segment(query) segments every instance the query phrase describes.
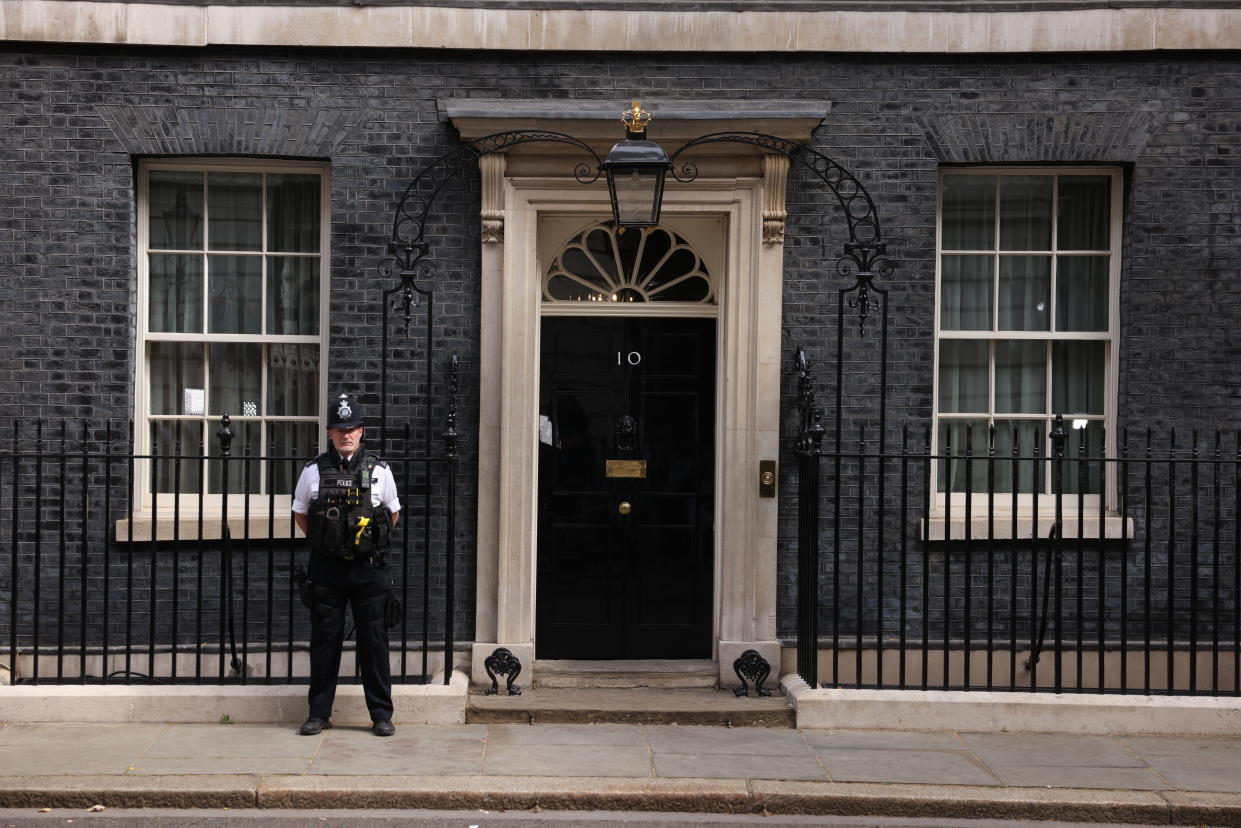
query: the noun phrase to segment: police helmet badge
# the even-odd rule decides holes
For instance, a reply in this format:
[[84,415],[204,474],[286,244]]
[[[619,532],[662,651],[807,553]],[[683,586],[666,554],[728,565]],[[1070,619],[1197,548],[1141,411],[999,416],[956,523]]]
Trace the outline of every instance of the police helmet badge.
[[362,413],[354,398],[347,394],[342,393],[328,400],[328,428],[353,428],[363,425],[363,418]]

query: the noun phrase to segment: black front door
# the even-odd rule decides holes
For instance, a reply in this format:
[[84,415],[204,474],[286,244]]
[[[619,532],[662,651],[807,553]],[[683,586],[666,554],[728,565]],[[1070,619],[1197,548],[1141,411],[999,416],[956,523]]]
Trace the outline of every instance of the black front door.
[[715,378],[715,320],[690,318],[549,318],[543,319],[540,399],[538,564],[536,645],[538,658],[602,659],[631,658],[709,658],[711,653]]

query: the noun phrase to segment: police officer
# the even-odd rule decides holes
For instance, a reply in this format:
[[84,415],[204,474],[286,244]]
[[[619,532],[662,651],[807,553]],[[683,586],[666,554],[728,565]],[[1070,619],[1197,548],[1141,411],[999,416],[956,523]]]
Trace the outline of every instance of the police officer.
[[310,557],[302,594],[311,611],[309,714],[299,733],[312,736],[330,727],[344,636],[346,603],[351,607],[356,634],[357,660],[374,734],[387,737],[395,733],[385,613],[391,583],[384,558],[390,530],[398,521],[401,508],[394,478],[386,463],[360,448],[365,427],[360,409],[351,395],[342,394],[329,401],[327,427],[331,447],[306,465],[296,486],[292,508],[295,520],[309,541]]

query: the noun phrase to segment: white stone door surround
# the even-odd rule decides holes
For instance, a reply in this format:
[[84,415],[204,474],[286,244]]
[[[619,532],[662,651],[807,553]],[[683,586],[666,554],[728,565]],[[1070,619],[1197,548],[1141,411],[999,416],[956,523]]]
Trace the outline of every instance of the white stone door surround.
[[[776,636],[776,499],[759,497],[759,461],[778,459],[784,197],[788,160],[744,145],[721,144],[696,157],[700,176],[689,185],[669,180],[664,197],[664,220],[698,215],[722,217],[726,228],[719,285],[713,647],[722,682],[735,683],[732,662],[745,649],[757,649],[778,672],[780,651]],[[472,656],[472,681],[488,683],[482,660],[500,646],[508,648],[522,663],[521,683],[535,681],[536,531],[537,458],[542,260],[539,244],[540,215],[581,216],[583,222],[609,214],[605,184],[582,185],[572,177],[573,151],[534,144],[482,157],[482,248],[478,529],[475,641]],[[506,129],[553,129],[587,139],[601,156],[622,136],[617,118],[624,104],[566,105],[548,112],[507,102],[449,101],[440,104],[466,141]],[[826,103],[743,103],[694,108],[656,110],[649,134],[671,152],[689,137],[725,129],[761,131],[804,142],[826,113]]]

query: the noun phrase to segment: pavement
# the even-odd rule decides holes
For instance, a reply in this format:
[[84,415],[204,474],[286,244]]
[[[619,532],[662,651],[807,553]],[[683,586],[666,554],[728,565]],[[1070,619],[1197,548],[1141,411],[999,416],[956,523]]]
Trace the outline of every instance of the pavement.
[[879,731],[637,724],[486,724],[401,726],[394,737],[379,738],[362,726],[338,726],[312,738],[298,735],[294,724],[22,724],[0,725],[0,808],[217,808],[250,809],[362,808],[599,810],[1044,820],[1241,827],[1241,738],[1186,736],[1125,736],[927,731]]

